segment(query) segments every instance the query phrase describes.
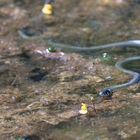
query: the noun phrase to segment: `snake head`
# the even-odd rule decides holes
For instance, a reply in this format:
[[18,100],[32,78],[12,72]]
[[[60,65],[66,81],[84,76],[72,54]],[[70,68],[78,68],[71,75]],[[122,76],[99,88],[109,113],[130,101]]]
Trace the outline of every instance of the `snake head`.
[[113,90],[111,89],[105,89],[98,94],[102,97],[111,97],[113,94]]

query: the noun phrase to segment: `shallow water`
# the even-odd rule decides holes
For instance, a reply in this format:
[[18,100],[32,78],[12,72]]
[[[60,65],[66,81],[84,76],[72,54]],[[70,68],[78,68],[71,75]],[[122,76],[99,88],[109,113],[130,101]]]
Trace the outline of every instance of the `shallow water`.
[[[93,119],[87,119],[83,122],[84,121],[80,122],[72,120],[72,122],[64,125],[61,124],[60,127],[56,128],[52,133],[50,137],[55,140],[63,139],[74,140],[116,140],[123,139],[128,140],[126,139],[138,140],[140,135],[139,134],[140,121],[139,117],[140,113],[139,111],[140,105],[137,101],[137,103],[133,103],[124,109],[121,109],[117,111],[103,113],[102,115]],[[130,136],[128,135],[132,135],[132,138],[126,138]]]
[[[140,18],[139,13],[140,5],[138,0],[130,1],[124,1],[124,5],[119,4],[124,0],[105,1],[103,0],[98,1],[89,0],[86,4],[84,0],[78,1],[59,1],[55,4],[58,11],[52,19],[47,19],[45,23],[47,30],[42,25],[41,27],[45,32],[43,35],[34,39],[25,40],[20,37],[17,32],[20,28],[24,27],[30,21],[31,17],[35,16],[39,13],[41,2],[13,1],[8,2],[0,0],[0,20],[2,24],[0,28],[1,33],[0,46],[0,57],[4,57],[0,63],[0,100],[1,108],[0,125],[1,129],[0,134],[0,138],[13,140],[17,136],[22,136],[35,135],[39,136],[41,140],[124,140],[139,140],[140,136],[140,90],[140,84],[115,92],[112,100],[96,103],[97,109],[97,114],[93,116],[80,115],[75,117],[73,114],[68,115],[67,111],[72,110],[77,111],[80,109],[80,105],[84,100],[88,105],[90,102],[86,96],[97,95],[101,89],[109,86],[126,82],[132,78],[122,72],[118,71],[114,67],[116,62],[132,56],[140,56],[140,48],[133,47],[109,49],[82,54],[66,54],[67,58],[71,58],[70,61],[47,60],[33,53],[34,49],[40,49],[48,47],[47,40],[74,45],[79,47],[105,44],[115,42],[140,38]],[[140,60],[123,65],[126,68],[140,73]],[[107,59],[103,58],[103,53],[107,53]],[[19,54],[12,57],[5,57],[13,54]],[[58,114],[63,115],[61,119]],[[97,77],[100,78],[98,83]],[[110,76],[109,80],[105,79]]]
[[[55,140],[61,140],[65,139],[72,140],[139,140],[140,134],[139,135],[140,127],[140,116],[139,118],[140,113],[139,108],[140,110],[140,105],[139,101],[140,97],[140,90],[139,85],[137,89],[137,90],[129,95],[126,92],[117,104],[124,102],[125,106],[117,110],[115,110],[105,111],[98,115],[94,118],[91,118],[84,116],[74,119],[73,119],[67,123],[64,123],[57,126],[49,136],[50,139]],[[126,53],[123,49],[119,49],[119,51],[117,51],[117,56],[115,50],[109,51],[108,52],[108,56],[109,54],[112,59],[111,59],[103,61],[101,62],[107,65],[114,65],[115,62],[119,61],[121,55],[122,58],[123,55],[123,59],[121,58],[121,60],[131,56],[138,56],[139,54],[139,49],[134,49],[134,47],[132,52],[131,49]],[[131,61],[122,66],[129,70],[131,70],[139,73],[140,71],[140,60],[136,60],[138,61]],[[110,106],[116,106],[112,98],[112,103],[110,100]],[[96,57],[102,58],[101,57],[103,52],[99,52],[99,53]],[[114,58],[115,58],[116,56],[117,60],[115,59],[112,64],[110,61]],[[122,96],[123,92],[124,91],[118,96]],[[128,92],[130,92],[129,89]]]
[[125,66],[128,70],[129,69],[133,71],[135,71],[139,73],[140,73],[140,61],[136,60],[138,61],[133,61],[128,63],[130,64],[126,64]]

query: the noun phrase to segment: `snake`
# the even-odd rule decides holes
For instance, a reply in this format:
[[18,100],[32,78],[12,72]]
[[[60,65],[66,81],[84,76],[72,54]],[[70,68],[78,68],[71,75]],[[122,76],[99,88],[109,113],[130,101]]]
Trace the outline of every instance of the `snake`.
[[[135,47],[140,48],[140,40],[127,40],[129,41],[124,41],[112,43],[103,45],[87,47],[79,47],[66,44],[58,43],[50,41],[48,41],[48,44],[53,46],[53,47],[61,49],[66,52],[84,53],[90,52],[96,52],[97,50],[113,48],[118,48]],[[105,88],[99,92],[99,96],[104,97],[112,97],[113,93],[120,89],[125,88],[126,88],[131,85],[138,84],[140,81],[140,73],[127,69],[123,67],[124,64],[129,62],[131,61],[140,60],[140,56],[131,56],[133,57],[126,58],[126,59],[122,61],[116,62],[115,67],[123,72],[128,74],[132,76],[131,80],[130,80],[127,82],[122,84],[114,85]]]

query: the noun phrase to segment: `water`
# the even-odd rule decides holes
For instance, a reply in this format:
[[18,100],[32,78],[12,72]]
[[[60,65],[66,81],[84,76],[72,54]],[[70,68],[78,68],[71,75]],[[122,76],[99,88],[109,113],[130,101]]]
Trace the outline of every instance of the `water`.
[[128,63],[127,65],[126,63],[124,67],[133,71],[140,73],[140,60],[136,60],[138,61],[133,61]]
[[[85,3],[85,0],[77,1],[57,1],[55,16],[49,19],[45,20],[45,29],[43,25],[41,29],[45,32],[42,36],[33,39],[25,40],[18,35],[17,31],[26,25],[33,16],[38,17],[42,2],[20,2],[16,0],[14,4],[12,0],[7,1],[0,0],[0,20],[2,25],[0,29],[0,56],[7,56],[13,53],[22,52],[22,55],[17,55],[3,59],[0,64],[0,112],[1,112],[0,119],[0,139],[9,140],[13,140],[17,136],[20,138],[28,136],[44,140],[119,140],[139,140],[140,138],[140,84],[130,87],[126,89],[117,91],[114,95],[112,100],[96,103],[97,114],[91,117],[83,115],[70,118],[70,110],[79,111],[81,102],[85,101],[88,104],[92,104],[85,95],[97,95],[99,91],[107,86],[123,83],[129,81],[130,77],[122,72],[115,70],[114,65],[117,61],[121,61],[128,57],[140,55],[139,49],[134,48],[118,49],[110,49],[86,54],[86,57],[75,54],[69,54],[71,59],[69,65],[63,62],[52,60],[54,61],[47,60],[39,56],[32,53],[36,47],[38,49],[47,47],[47,40],[51,39],[57,42],[75,45],[80,47],[98,45],[133,39],[140,39],[140,35],[139,31],[140,27],[139,21],[140,5],[138,0],[131,1],[105,0],[96,1],[90,0]],[[133,61],[123,66],[126,68],[140,73],[140,61]],[[100,82],[96,82],[96,77],[100,78]],[[112,77],[108,80],[104,81],[105,77]],[[62,118],[58,117],[60,113]],[[21,10],[20,13],[16,11]],[[97,61],[101,59],[103,61]]]
[[61,127],[59,127],[53,130],[52,134],[50,134],[50,137],[55,140],[63,139],[74,140],[110,140],[127,139],[127,136],[128,138],[130,133],[134,134],[132,135],[137,135],[137,132],[140,130],[136,128],[139,127],[140,127],[139,125],[140,119],[139,118],[140,112],[138,112],[140,104],[133,104],[133,107],[129,106],[124,109],[123,108],[118,110],[119,111],[106,112],[100,116],[96,117],[93,119],[85,119],[85,121],[80,122],[72,120],[71,124],[67,123],[63,126],[61,123]]

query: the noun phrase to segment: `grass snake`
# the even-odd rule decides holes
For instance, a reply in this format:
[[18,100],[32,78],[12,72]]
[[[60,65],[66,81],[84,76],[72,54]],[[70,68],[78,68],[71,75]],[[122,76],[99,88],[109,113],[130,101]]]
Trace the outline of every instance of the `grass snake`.
[[[128,40],[130,41],[125,41],[113,43],[107,44],[105,45],[93,46],[86,48],[88,47],[78,47],[64,44],[58,43],[57,43],[50,41],[48,43],[53,46],[57,48],[59,48],[66,52],[84,53],[91,52],[89,53],[93,52],[96,52],[97,50],[113,48],[121,48],[132,47],[136,47],[140,48],[140,40]],[[128,86],[136,84],[140,82],[140,73],[129,70],[124,68],[123,65],[123,64],[127,63],[131,61],[138,60],[140,60],[140,56],[133,56],[135,57],[130,57],[122,61],[116,63],[115,65],[117,68],[125,73],[126,73],[132,76],[133,78],[127,82],[119,85],[115,85],[108,87],[107,87],[100,92],[99,95],[102,97],[106,97],[110,96],[110,98],[113,94],[113,92],[119,89],[128,87]]]

